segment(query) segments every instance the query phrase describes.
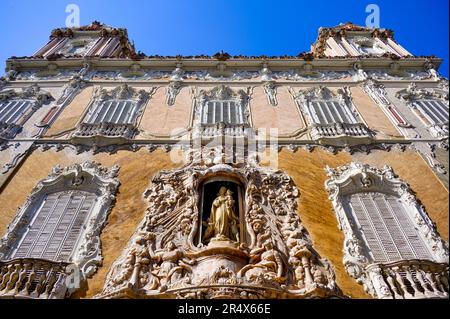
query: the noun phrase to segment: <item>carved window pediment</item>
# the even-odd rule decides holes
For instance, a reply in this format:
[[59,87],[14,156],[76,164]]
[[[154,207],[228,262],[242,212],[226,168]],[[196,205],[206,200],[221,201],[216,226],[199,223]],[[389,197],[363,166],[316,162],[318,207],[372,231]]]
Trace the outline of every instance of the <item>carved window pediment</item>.
[[339,143],[341,141],[345,144],[355,143],[358,138],[362,141],[367,141],[372,137],[372,133],[362,121],[360,116],[353,104],[351,97],[350,91],[347,87],[338,89],[336,93],[323,86],[318,86],[305,90],[301,90],[297,92],[292,91],[294,98],[299,104],[311,129],[311,135],[313,139],[317,139],[327,143]]
[[[10,278],[7,289],[1,290],[0,297],[49,298],[64,298],[67,293],[72,293],[81,282],[94,274],[102,260],[99,235],[105,223],[119,184],[117,178],[118,166],[108,169],[94,162],[88,162],[63,168],[56,166],[46,179],[42,180],[32,191],[24,205],[19,210],[0,244],[0,263],[1,283]],[[71,270],[75,287],[67,287],[67,277]],[[43,283],[45,287],[35,288],[36,283],[43,278],[47,275],[47,281]],[[13,276],[14,271],[23,272],[23,276]],[[25,280],[31,284],[25,286]],[[30,275],[34,272],[35,276]]]
[[348,273],[364,286],[367,292],[378,298],[410,298],[441,297],[448,296],[448,286],[441,286],[440,276],[448,277],[448,244],[441,239],[425,210],[417,201],[409,186],[395,175],[390,166],[380,169],[365,165],[353,163],[335,169],[327,168],[329,179],[326,184],[339,224],[345,235],[344,248],[344,264]]

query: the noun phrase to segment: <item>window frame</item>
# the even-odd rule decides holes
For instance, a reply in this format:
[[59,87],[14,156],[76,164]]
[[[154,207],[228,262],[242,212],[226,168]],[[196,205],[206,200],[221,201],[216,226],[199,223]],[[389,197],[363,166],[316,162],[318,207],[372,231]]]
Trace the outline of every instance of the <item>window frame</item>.
[[96,195],[97,199],[94,203],[78,236],[69,259],[60,262],[69,262],[77,266],[83,274],[83,278],[92,276],[96,271],[102,260],[99,236],[114,202],[116,192],[120,183],[117,178],[119,166],[106,168],[95,162],[85,162],[81,164],[76,164],[63,168],[58,165],[54,167],[47,178],[38,182],[22,207],[20,207],[13,221],[8,227],[8,231],[0,242],[0,260],[4,261],[16,259],[14,255],[25,235],[29,226],[37,216],[38,211],[46,195],[69,191],[81,191]]
[[21,92],[13,89],[0,92],[0,103],[1,105],[10,103],[16,101],[27,102],[29,104],[23,112],[17,117],[15,121],[9,123],[5,121],[0,122],[0,137],[12,139],[20,131],[23,126],[42,105],[50,103],[54,99],[50,93],[41,90],[37,84],[34,84],[27,87],[23,87]]
[[[418,201],[407,183],[398,178],[394,173],[391,167],[385,166],[381,169],[369,165],[352,162],[348,165],[333,169],[327,166],[325,170],[329,178],[325,183],[325,187],[328,192],[340,228],[344,234],[344,252],[343,263],[348,274],[364,285],[366,290],[373,296],[381,298],[394,298],[393,294],[387,289],[383,278],[380,274],[381,270],[392,265],[413,263],[426,265],[444,263],[448,264],[449,254],[448,245],[440,236],[434,224],[428,216],[424,208]],[[396,262],[389,261],[383,262],[373,260],[369,254],[368,247],[358,228],[358,221],[352,217],[353,213],[348,208],[346,201],[347,196],[367,192],[374,192],[397,197],[402,204],[411,221],[414,228],[421,237],[430,253],[432,259],[401,259]]]

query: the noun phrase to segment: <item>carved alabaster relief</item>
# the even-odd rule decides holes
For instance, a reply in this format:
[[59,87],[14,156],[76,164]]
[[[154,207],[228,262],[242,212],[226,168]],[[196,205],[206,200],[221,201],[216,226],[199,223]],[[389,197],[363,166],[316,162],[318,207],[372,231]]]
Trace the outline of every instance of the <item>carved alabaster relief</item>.
[[[324,184],[329,194],[341,229],[345,234],[343,263],[348,273],[360,283],[368,293],[377,298],[412,298],[441,297],[448,296],[448,244],[440,238],[434,224],[428,216],[424,208],[418,201],[408,185],[396,176],[391,167],[386,166],[381,169],[353,162],[348,165],[334,169],[327,166],[326,170],[329,178]],[[359,225],[360,221],[355,220],[346,200],[348,196],[355,194],[366,194],[370,193],[378,193],[396,196],[404,207],[418,233],[424,241],[433,260],[417,259],[408,260],[402,259],[392,262],[380,262],[374,259],[364,238]],[[406,285],[408,280],[412,290]]]
[[[311,241],[297,214],[298,191],[290,177],[282,172],[256,166],[204,163],[199,153],[194,163],[178,170],[161,172],[154,177],[151,186],[143,195],[149,204],[145,217],[130,240],[127,247],[110,269],[102,292],[96,298],[302,298],[340,296],[340,292],[335,283],[334,273],[329,263],[318,255],[312,247]],[[201,234],[202,217],[210,208],[201,208],[203,187],[213,177],[215,181],[234,180],[245,190],[240,198],[224,187],[214,197],[214,215],[210,215],[206,223],[211,230]],[[242,210],[225,216],[230,198],[240,202]],[[229,224],[221,224],[225,217]],[[237,233],[245,235],[240,238]]]
[[275,81],[266,81],[263,86],[264,87],[264,91],[265,93],[269,104],[273,106],[277,106],[278,105],[277,96],[277,88],[275,84]]
[[[105,224],[109,212],[115,199],[115,194],[120,183],[117,178],[119,167],[106,168],[95,162],[86,162],[82,164],[76,164],[63,168],[58,165],[54,167],[48,177],[39,182],[28,197],[24,205],[19,208],[15,218],[9,226],[6,234],[0,242],[0,265],[7,267],[1,269],[3,284],[7,279],[10,289],[0,290],[0,297],[5,296],[36,298],[63,298],[75,290],[67,285],[69,281],[67,277],[70,273],[83,282],[87,278],[92,276],[102,262],[100,234]],[[11,259],[16,249],[21,243],[22,238],[26,233],[30,224],[43,201],[48,195],[68,191],[78,191],[95,194],[96,198],[76,240],[70,256],[67,260],[51,260],[30,258],[26,259]],[[32,273],[26,272],[21,280],[13,276],[11,265],[15,265],[16,269],[27,271],[28,267],[33,269]],[[35,282],[43,286],[41,290],[37,288],[33,295],[26,288],[25,281],[34,287]],[[49,275],[52,278],[58,275],[59,281],[48,280]]]
[[[95,144],[99,146],[114,144],[120,144],[125,143],[134,137],[137,132],[136,123],[143,113],[145,105],[157,89],[152,86],[148,91],[144,90],[137,90],[131,87],[127,84],[123,84],[110,91],[99,87],[95,88],[91,101],[76,130],[73,134],[71,140],[75,144]],[[109,122],[89,123],[85,121],[90,118],[94,112],[98,112],[98,107],[107,101],[115,101],[118,100],[125,100],[134,103],[134,110],[132,123]]]
[[[311,130],[311,138],[321,143],[337,146],[345,146],[366,143],[370,142],[372,138],[372,133],[362,119],[353,103],[349,87],[340,88],[335,93],[326,87],[320,85],[312,88],[296,92],[291,87],[289,91],[300,107],[302,112],[305,116]],[[323,105],[314,109],[311,103],[328,103],[326,102],[336,103],[339,105],[333,104],[333,108],[339,107],[344,114],[346,114],[347,119],[341,120],[341,115],[338,114],[338,110],[334,110],[333,121],[332,123],[319,123],[319,115],[314,113],[319,112],[323,118],[328,111],[322,110]]]
[[175,104],[177,95],[178,95],[182,88],[182,81],[175,80],[170,82],[166,89],[166,102],[168,106],[172,106]]
[[[249,102],[252,92],[252,87],[247,87],[246,91],[240,89],[236,92],[228,86],[221,84],[208,91],[203,89],[198,92],[196,87],[193,91],[194,97],[194,103],[193,138],[208,138],[220,136],[244,137],[249,135],[251,130],[251,120]],[[207,104],[211,101],[230,101],[234,102],[236,106],[242,113],[242,123],[234,124],[223,121],[217,121],[214,123],[207,123],[205,116],[207,116],[206,112]]]
[[413,81],[406,89],[401,90],[396,93],[396,97],[401,100],[406,101],[407,105],[417,112],[419,108],[421,113],[431,123],[425,123],[420,115],[419,117],[424,124],[427,125],[429,132],[435,137],[448,137],[449,128],[448,117],[448,113],[447,116],[446,122],[432,123],[422,109],[417,104],[421,100],[437,100],[441,101],[446,105],[448,110],[449,104],[449,100],[448,81],[446,85],[444,81],[440,81],[437,89],[419,89]]
[[25,122],[34,114],[36,110],[40,108],[42,105],[50,103],[53,99],[52,95],[49,93],[41,90],[37,84],[34,84],[24,88],[19,92],[12,89],[0,92],[0,103],[5,103],[17,100],[24,101],[28,101],[31,105],[18,119],[18,120],[13,123],[0,123],[0,137],[7,139],[14,138],[14,137],[22,127]]

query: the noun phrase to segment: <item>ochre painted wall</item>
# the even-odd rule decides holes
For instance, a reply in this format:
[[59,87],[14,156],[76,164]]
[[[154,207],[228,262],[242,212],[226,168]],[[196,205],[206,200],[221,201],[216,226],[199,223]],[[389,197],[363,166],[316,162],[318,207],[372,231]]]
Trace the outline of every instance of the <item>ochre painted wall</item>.
[[53,137],[58,136],[64,132],[75,129],[76,125],[80,120],[83,113],[87,108],[92,97],[94,86],[89,86],[81,91],[73,100],[62,112],[57,118],[46,133],[44,137]]
[[303,224],[310,234],[314,247],[321,256],[327,258],[331,263],[336,273],[336,280],[343,293],[353,298],[371,298],[364,291],[361,285],[357,284],[355,280],[347,275],[342,262],[343,258],[343,250],[344,234],[339,230],[336,216],[333,210],[332,205],[328,198],[328,194],[324,187],[327,176],[324,169],[327,165],[335,167],[347,164],[351,161],[351,157],[346,153],[341,153],[334,155],[326,151],[316,150],[310,152],[303,150],[299,150],[294,153],[284,150],[279,155],[279,168],[290,175],[300,192],[299,209],[299,215]]
[[23,204],[31,191],[40,180],[44,179],[55,165],[67,166],[76,163],[81,163],[88,160],[94,160],[107,167],[111,167],[116,164],[120,165],[119,178],[121,184],[118,191],[115,204],[108,218],[107,225],[103,230],[101,234],[103,265],[88,283],[88,292],[81,291],[78,297],[91,297],[101,291],[108,271],[111,265],[119,256],[133,233],[144,216],[147,203],[143,200],[142,195],[147,187],[149,187],[152,176],[163,169],[171,169],[177,166],[171,162],[168,154],[159,150],[151,153],[146,150],[142,150],[135,153],[127,151],[119,151],[116,155],[100,154],[93,156],[85,154],[76,155],[65,151],[56,152],[52,151],[36,151],[28,157],[0,195],[0,236],[5,234],[7,225],[11,222],[16,213],[16,209]]
[[[279,168],[291,176],[300,192],[299,215],[303,224],[310,234],[314,247],[322,257],[329,259],[336,273],[337,283],[345,295],[355,298],[370,298],[356,281],[347,274],[342,263],[344,234],[339,230],[336,217],[324,186],[327,177],[324,168],[327,166],[336,167],[357,161],[381,167],[386,164],[392,166],[397,174],[410,185],[425,206],[428,213],[437,226],[444,239],[448,240],[448,192],[421,157],[413,151],[398,152],[394,151],[389,152],[375,151],[368,155],[357,154],[353,155],[343,152],[334,155],[326,151],[317,149],[311,152],[300,150],[294,153],[284,150],[279,153]],[[107,226],[103,230],[101,236],[102,245],[103,265],[88,283],[88,288],[80,291],[74,298],[89,298],[101,291],[109,268],[125,248],[129,239],[143,218],[147,204],[141,196],[149,186],[151,177],[163,169],[172,169],[180,166],[170,160],[169,154],[159,150],[151,153],[143,149],[137,152],[120,151],[116,154],[101,154],[93,155],[86,153],[76,155],[73,151],[65,150],[58,152],[51,150],[44,152],[36,150],[21,164],[0,194],[0,235],[4,235],[7,226],[15,216],[17,208],[23,204],[31,191],[40,180],[44,179],[55,165],[65,166],[90,160],[94,160],[108,167],[117,164],[121,166],[118,177],[121,183],[115,204],[108,218]]]
[[366,122],[369,128],[376,130],[378,134],[377,138],[383,138],[402,137],[401,133],[396,129],[389,119],[382,110],[367,94],[363,92],[361,88],[357,87],[352,87],[350,89],[354,104]]

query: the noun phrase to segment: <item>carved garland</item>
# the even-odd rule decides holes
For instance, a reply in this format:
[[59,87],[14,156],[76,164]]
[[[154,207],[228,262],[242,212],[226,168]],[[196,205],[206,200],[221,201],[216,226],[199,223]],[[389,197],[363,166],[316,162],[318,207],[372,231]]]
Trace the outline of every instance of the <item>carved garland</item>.
[[[215,298],[220,296],[228,298],[298,298],[339,295],[330,264],[315,252],[307,232],[302,225],[297,214],[298,191],[289,177],[282,172],[254,166],[237,167],[225,164],[200,164],[173,171],[163,171],[153,178],[152,185],[143,195],[149,203],[145,218],[129,241],[128,247],[110,269],[103,291],[97,298],[119,298],[128,297],[151,298]],[[199,186],[210,176],[232,176],[241,181],[245,189],[245,219],[241,226],[245,228],[248,240],[235,247],[206,246],[195,239],[199,231]]]
[[71,166],[63,168],[59,166],[55,166],[47,178],[39,182],[28,197],[24,205],[19,208],[15,218],[8,227],[8,232],[0,242],[0,260],[8,260],[10,255],[18,245],[30,222],[33,218],[37,207],[46,194],[70,190],[79,190],[94,193],[98,196],[90,215],[86,223],[86,227],[80,235],[77,247],[74,248],[74,252],[70,259],[64,262],[70,262],[76,265],[80,270],[83,275],[83,279],[93,275],[102,261],[100,241],[100,233],[105,224],[109,212],[112,206],[119,183],[117,178],[119,167],[115,166],[110,169],[101,166],[95,162],[86,162],[82,164],[75,164]]
[[[344,208],[343,203],[344,196],[361,192],[375,192],[391,194],[396,194],[402,203],[406,205],[406,211],[410,214],[415,227],[425,241],[433,255],[435,263],[448,263],[448,244],[440,238],[434,224],[428,216],[424,208],[418,201],[407,184],[395,176],[391,167],[386,166],[381,169],[353,162],[348,165],[334,169],[329,167],[325,168],[329,177],[325,184],[338,219],[340,229],[344,232],[345,237],[344,246],[344,256],[343,263],[348,273],[360,283],[364,285],[365,290],[372,295],[379,298],[392,297],[391,289],[387,289],[383,278],[373,276],[369,268],[371,262],[368,253],[362,245],[362,239],[358,236],[353,219]],[[382,267],[382,263],[377,265]]]

